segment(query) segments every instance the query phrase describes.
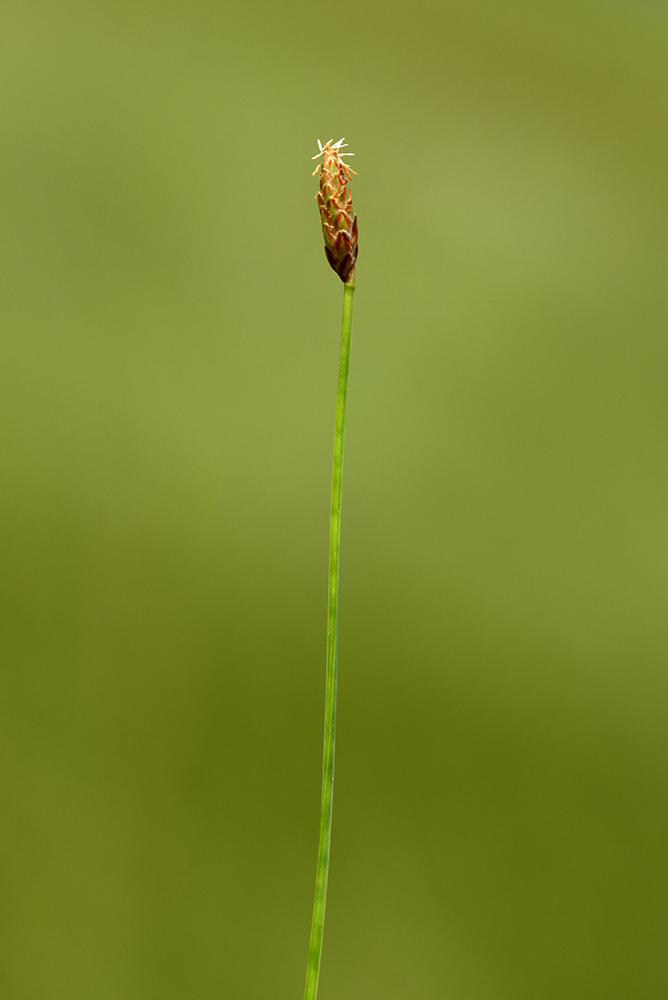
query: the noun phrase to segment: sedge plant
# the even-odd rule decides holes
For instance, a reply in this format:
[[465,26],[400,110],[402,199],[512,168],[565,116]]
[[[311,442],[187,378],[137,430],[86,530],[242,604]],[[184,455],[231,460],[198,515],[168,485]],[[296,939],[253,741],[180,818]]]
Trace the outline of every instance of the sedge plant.
[[346,144],[342,139],[335,143],[330,140],[323,146],[318,139],[319,153],[312,159],[324,158],[313,173],[319,173],[319,189],[316,195],[320,212],[327,260],[344,284],[343,316],[336,402],[330,521],[328,602],[327,621],[326,690],[321,811],[316,881],[304,1000],[316,1000],[320,969],[330,857],[335,748],[338,657],[338,603],[342,476],[348,378],[352,330],[356,259],[358,250],[357,221],[348,184],[353,171],[341,158],[355,154],[340,152]]

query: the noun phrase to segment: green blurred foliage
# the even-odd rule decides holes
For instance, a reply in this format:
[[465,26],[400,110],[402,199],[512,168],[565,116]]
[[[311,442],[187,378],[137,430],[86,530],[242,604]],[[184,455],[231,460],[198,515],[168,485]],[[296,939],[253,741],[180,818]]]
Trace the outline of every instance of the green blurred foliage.
[[295,999],[303,989],[317,842],[324,672],[328,499],[341,287],[324,260],[311,172],[315,141],[346,136],[356,154],[354,195],[361,231],[344,496],[339,733],[332,868],[320,1000],[636,1000],[668,996],[666,838],[668,591],[668,344],[668,20],[659,6],[536,0],[306,3],[116,0],[9,3],[0,12],[2,545],[0,994],[8,1000]]

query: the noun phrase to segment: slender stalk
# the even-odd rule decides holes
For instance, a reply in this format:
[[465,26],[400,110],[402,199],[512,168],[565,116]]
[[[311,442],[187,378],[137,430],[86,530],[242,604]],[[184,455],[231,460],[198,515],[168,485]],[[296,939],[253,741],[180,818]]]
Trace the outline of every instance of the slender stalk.
[[353,315],[354,273],[344,285],[343,315],[336,409],[332,481],[330,529],[327,648],[326,691],[321,815],[315,893],[304,1000],[316,1000],[320,968],[330,857],[335,748],[338,654],[338,604],[341,502],[344,441],[347,391]]

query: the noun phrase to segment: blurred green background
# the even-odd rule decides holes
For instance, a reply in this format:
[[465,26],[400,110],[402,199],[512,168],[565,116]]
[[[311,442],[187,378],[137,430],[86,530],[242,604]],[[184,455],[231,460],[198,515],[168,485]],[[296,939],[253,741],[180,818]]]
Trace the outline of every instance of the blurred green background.
[[56,3],[9,0],[0,13],[2,656],[0,679],[0,995],[8,1000],[293,1000],[302,996],[314,879],[320,791],[329,485],[342,286],[325,262],[311,174],[317,140],[348,138],[358,173],[353,188],[361,232],[344,491],[338,752],[332,865],[320,1000],[657,1000],[668,995],[667,827],[668,495],[668,10],[657,4],[521,0],[305,3],[119,0]]

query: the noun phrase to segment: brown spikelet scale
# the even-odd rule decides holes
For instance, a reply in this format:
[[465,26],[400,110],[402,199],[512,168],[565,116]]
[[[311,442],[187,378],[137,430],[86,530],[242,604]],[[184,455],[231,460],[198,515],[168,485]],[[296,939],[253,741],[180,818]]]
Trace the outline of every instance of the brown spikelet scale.
[[320,174],[319,180],[320,186],[316,196],[321,217],[327,260],[345,284],[354,280],[354,271],[358,250],[358,239],[357,218],[353,210],[352,195],[348,188],[348,183],[354,171],[342,160],[342,156],[355,155],[340,152],[342,146],[346,145],[342,139],[335,143],[330,140],[323,146],[318,139],[320,151],[313,159],[323,156],[323,161],[314,172]]

